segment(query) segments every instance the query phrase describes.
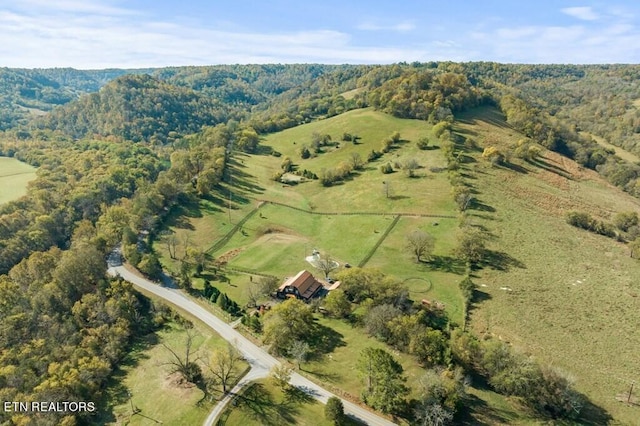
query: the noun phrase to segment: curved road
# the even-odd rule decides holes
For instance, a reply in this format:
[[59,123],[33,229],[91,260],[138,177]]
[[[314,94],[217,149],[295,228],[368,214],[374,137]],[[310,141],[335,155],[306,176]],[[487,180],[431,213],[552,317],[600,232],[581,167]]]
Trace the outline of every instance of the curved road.
[[[136,286],[155,295],[176,306],[190,313],[210,327],[239,350],[251,366],[251,370],[232,391],[222,400],[226,403],[232,398],[234,393],[249,381],[268,376],[272,367],[281,364],[278,360],[250,341],[226,323],[184,295],[180,290],[163,287],[134,274],[110,259],[108,273],[113,276],[119,276]],[[359,406],[343,399],[345,414],[354,419],[366,425],[385,426],[394,426],[393,422]],[[327,400],[335,395],[295,372],[292,372],[290,383],[319,401],[326,404]],[[219,403],[206,420],[205,425],[212,425],[226,404]]]

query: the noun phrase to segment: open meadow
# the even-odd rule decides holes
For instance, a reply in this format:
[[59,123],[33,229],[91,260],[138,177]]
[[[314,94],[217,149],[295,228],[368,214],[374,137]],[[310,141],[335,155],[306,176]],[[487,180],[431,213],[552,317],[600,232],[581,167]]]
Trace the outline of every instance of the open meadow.
[[28,183],[36,178],[36,169],[33,167],[14,158],[0,157],[0,205],[18,198],[26,193]]
[[[633,424],[640,416],[638,409],[616,401],[616,397],[629,391],[631,382],[637,379],[637,349],[640,344],[638,308],[640,262],[631,258],[624,243],[573,227],[566,223],[565,215],[568,210],[586,211],[603,220],[610,220],[616,212],[640,211],[640,202],[607,183],[594,172],[580,167],[570,160],[548,151],[535,163],[513,160],[517,167],[492,167],[479,156],[481,150],[469,153],[478,162],[468,163],[465,171],[471,178],[466,181],[477,191],[477,197],[484,207],[483,211],[470,210],[471,221],[487,229],[492,236],[489,246],[504,254],[505,262],[488,266],[477,273],[475,280],[480,298],[472,312],[472,326],[479,334],[488,334],[510,343],[518,349],[564,370],[576,379],[576,387],[623,424]],[[522,136],[510,129],[495,110],[486,109],[472,112],[458,123],[455,131],[476,141],[484,148],[483,141],[489,138],[501,150],[514,143]]]
[[[169,220],[169,227],[179,236],[178,253],[184,252],[184,242],[208,253],[210,262],[202,275],[214,278],[219,271],[213,261],[222,262],[225,279],[211,283],[242,306],[248,302],[247,286],[260,274],[268,274],[282,279],[304,269],[319,274],[305,259],[315,249],[329,254],[340,263],[377,268],[406,284],[413,300],[435,300],[443,303],[452,323],[463,324],[463,299],[458,286],[465,272],[465,265],[453,256],[459,220],[447,173],[440,171],[447,164],[437,144],[426,150],[419,150],[414,142],[424,135],[435,141],[428,123],[415,120],[401,120],[366,108],[269,135],[263,140],[259,154],[235,154],[230,164],[232,184],[224,183],[216,194],[194,206],[186,206]],[[478,272],[479,295],[484,295],[473,312],[473,326],[480,331],[489,318],[493,333],[508,324],[496,302],[521,293],[501,291],[514,273],[523,281],[531,280],[528,261],[521,259],[521,253],[514,243],[504,247],[502,225],[508,219],[501,217],[493,196],[485,193],[485,176],[503,172],[493,184],[504,194],[501,182],[515,172],[491,169],[479,159],[465,165],[475,176],[466,177],[479,187],[474,210],[470,210],[472,220],[492,230],[494,237],[490,244],[510,253],[499,262],[501,271],[488,268]],[[339,336],[341,342],[322,358],[306,363],[303,368],[309,375],[335,391],[358,397],[361,384],[353,368],[354,355],[367,346],[385,346],[345,322],[323,318],[319,322]],[[381,141],[397,130],[401,133],[401,142],[381,158],[369,163],[347,180],[331,187],[324,187],[314,180],[293,184],[283,184],[272,179],[285,156],[290,156],[297,170],[307,170],[317,174],[348,159],[356,152],[366,159],[367,152],[380,149]],[[481,420],[493,424],[532,424],[531,420],[517,403],[481,387],[472,389],[473,406],[468,409],[468,425]],[[298,153],[299,146],[309,143],[313,132],[330,135],[338,140],[344,131],[361,136],[359,143],[340,141],[338,146],[328,146],[314,158],[302,159]],[[431,261],[418,263],[407,248],[407,235],[418,228],[436,238]],[[485,128],[510,140],[518,137],[517,132],[495,125],[495,116],[490,122],[474,121],[470,118],[459,124],[457,130],[482,140]],[[414,157],[421,166],[411,178],[402,169],[390,174],[381,173],[379,165],[401,162]],[[410,357],[396,352],[408,374],[410,384],[415,392],[422,368]],[[165,266],[176,273],[179,262],[170,258],[161,241],[154,244]],[[531,187],[545,183],[532,171]],[[506,314],[517,315],[524,307],[504,308]],[[542,235],[535,225],[529,231],[536,236]],[[230,418],[238,415],[247,421],[247,416],[234,410]],[[202,287],[202,278],[197,278],[193,287]],[[390,194],[384,192],[384,181],[389,182]],[[565,226],[560,214],[557,226]],[[272,155],[272,150],[281,153],[280,158]],[[520,329],[514,328],[512,335],[517,336]]]
[[[208,415],[215,402],[205,399],[205,393],[195,385],[184,381],[178,373],[171,374],[172,365],[167,364],[174,360],[168,348],[183,356],[188,335],[183,326],[170,321],[161,329],[138,340],[117,375],[117,381],[105,391],[112,411],[100,422],[108,424],[144,425],[157,423],[170,424],[201,424]],[[193,356],[205,360],[209,357],[215,349],[224,347],[227,343],[205,326],[196,323],[193,334]]]
[[[262,426],[297,425],[306,426],[333,426],[333,421],[326,420],[324,412],[324,405],[300,392],[291,391],[285,392],[267,379],[257,381],[246,388],[242,392],[234,401],[235,405],[230,405],[222,415],[218,423],[221,426],[225,425]],[[353,424],[350,421],[347,425]]]
[[[352,111],[333,118],[303,125],[267,136],[262,143],[261,155],[236,154],[230,163],[231,184],[224,183],[218,192],[197,205],[183,206],[176,210],[167,224],[178,237],[178,253],[183,253],[186,245],[208,252],[212,259],[222,260],[230,266],[260,273],[284,277],[311,266],[303,259],[316,249],[329,254],[341,263],[356,266],[371,256],[371,265],[379,267],[396,266],[390,273],[400,279],[414,278],[416,274],[433,273],[450,285],[455,285],[459,269],[447,270],[448,266],[435,269],[413,263],[406,247],[406,234],[417,228],[427,231],[436,238],[436,252],[445,259],[455,240],[452,230],[457,224],[455,206],[446,172],[433,172],[431,168],[443,168],[447,163],[439,149],[419,150],[414,141],[423,136],[433,139],[430,127],[426,122],[396,118],[368,109]],[[395,131],[400,132],[401,140],[392,150],[373,162],[368,163],[348,180],[327,188],[312,180],[293,185],[282,184],[271,179],[285,156],[290,155],[298,170],[306,169],[315,173],[348,160],[354,152],[365,158],[373,150],[380,150],[383,140]],[[314,157],[302,161],[295,148],[309,142],[313,133],[331,134],[338,141],[346,131],[361,136],[357,143],[340,141],[338,147],[333,146]],[[408,158],[415,158],[420,166],[410,178],[401,169],[389,174],[380,173],[379,166],[388,163],[401,162]],[[178,262],[170,258],[164,244],[159,242],[154,245],[168,270],[177,272]],[[390,229],[397,213],[403,215],[396,226]],[[447,218],[418,217],[420,215],[447,215]],[[245,218],[245,222],[233,232],[233,226]],[[268,153],[273,150],[283,154],[279,158]],[[402,259],[402,267],[398,267],[397,259]],[[241,291],[230,289],[240,297]],[[377,255],[378,251],[384,251],[384,256]]]

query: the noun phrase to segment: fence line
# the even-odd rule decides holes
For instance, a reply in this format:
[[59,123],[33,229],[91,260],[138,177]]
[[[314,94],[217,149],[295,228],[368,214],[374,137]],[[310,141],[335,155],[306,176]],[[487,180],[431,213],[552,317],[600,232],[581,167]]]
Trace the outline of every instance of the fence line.
[[401,216],[397,215],[381,236],[373,247],[369,251],[366,256],[362,259],[358,265],[358,267],[364,267],[375,253],[379,247],[389,234],[398,222]]
[[247,268],[239,267],[224,266],[224,267],[219,268],[228,271],[242,273],[270,278],[279,278],[272,275],[268,274],[261,273]]
[[451,219],[457,219],[457,216],[449,215],[428,214],[420,213],[375,212],[322,212],[309,210],[289,205],[281,202],[264,200],[258,200],[261,202],[280,206],[291,209],[310,214],[325,215],[329,215],[334,216],[343,215],[347,216],[364,215],[391,216],[396,216],[411,217],[409,216],[420,217],[442,218]]
[[252,210],[246,215],[226,234],[219,240],[210,247],[206,252],[208,254],[212,253],[218,250],[228,243],[230,240],[241,227],[257,212],[260,207],[260,205]]

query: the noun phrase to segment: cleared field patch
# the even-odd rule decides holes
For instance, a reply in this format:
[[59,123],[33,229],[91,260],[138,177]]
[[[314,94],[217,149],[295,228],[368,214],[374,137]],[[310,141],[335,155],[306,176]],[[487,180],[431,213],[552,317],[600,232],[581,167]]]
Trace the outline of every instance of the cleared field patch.
[[[306,182],[292,187],[268,180],[279,170],[282,159],[267,155],[251,156],[245,163],[249,168],[250,172],[263,179],[265,191],[261,197],[268,200],[283,201],[299,207],[321,211],[372,211],[447,214],[454,208],[446,173],[432,173],[432,167],[445,167],[446,163],[440,149],[419,150],[415,143],[420,137],[431,137],[431,126],[424,121],[400,119],[369,109],[351,111],[329,119],[311,123],[269,135],[264,139],[263,144],[291,158],[298,170],[306,169],[318,174],[324,169],[331,169],[343,162],[349,162],[352,156],[358,154],[365,162],[372,150],[381,151],[382,141],[396,131],[400,132],[402,140],[389,152],[373,162],[365,164],[364,169],[355,173],[349,180],[325,189],[316,181]],[[302,159],[298,150],[304,145],[309,145],[313,133],[330,134],[337,145],[322,148],[323,152],[312,158]],[[409,178],[399,168],[407,159],[415,159],[419,165],[415,178]],[[340,141],[344,132],[360,135],[358,142]],[[385,175],[380,172],[379,167],[389,162],[397,172]],[[390,182],[388,195],[383,182]]]
[[305,259],[315,249],[329,254],[341,264],[348,263],[356,265],[375,244],[392,220],[392,216],[362,215],[323,215],[307,213],[277,205],[267,204],[260,208],[259,214],[253,216],[233,238],[215,256],[240,247],[240,252],[229,261],[229,265],[250,269],[279,276],[284,274],[293,273],[302,268],[311,269],[312,267]]
[[26,194],[28,183],[36,178],[36,169],[33,167],[14,158],[0,157],[0,204],[14,200]]
[[349,100],[354,98],[357,94],[361,93],[364,89],[365,88],[357,88],[341,93],[340,96],[342,96],[345,100]]
[[325,419],[324,410],[324,405],[312,398],[298,392],[286,393],[276,386],[270,380],[266,379],[257,381],[246,388],[235,400],[235,404],[227,409],[221,416],[219,424],[230,425],[256,426],[275,425],[329,426],[334,423]]
[[[193,384],[183,382],[178,374],[170,374],[170,366],[165,364],[171,360],[171,354],[164,345],[184,356],[184,346],[187,336],[185,330],[174,323],[169,323],[165,328],[144,338],[136,349],[129,354],[116,378],[118,383],[106,390],[113,404],[111,419],[106,419],[101,423],[112,424],[145,425],[158,423],[169,424],[201,424],[207,416],[214,403],[204,400],[204,393]],[[207,358],[214,349],[226,345],[224,340],[202,327],[196,326],[197,334],[194,341],[194,348],[203,359]],[[140,412],[132,414],[132,405]]]
[[[491,250],[508,255],[509,262],[501,268],[489,266],[477,273],[476,282],[483,300],[477,303],[472,313],[472,324],[478,333],[489,334],[510,342],[519,349],[568,372],[575,378],[577,388],[622,424],[632,424],[638,420],[638,410],[615,401],[615,397],[629,387],[629,381],[637,380],[637,349],[640,344],[638,308],[640,262],[630,258],[625,244],[572,227],[566,223],[564,215],[569,210],[585,211],[606,220],[619,211],[640,211],[640,202],[607,183],[594,172],[582,169],[573,162],[554,153],[546,153],[536,165],[518,161],[519,170],[490,166],[476,155],[478,161],[466,170],[474,179],[469,180],[488,211],[472,212],[471,220],[487,229],[493,236],[489,246]],[[488,133],[515,142],[519,136],[506,127],[484,119],[480,113],[473,122],[469,120],[458,125],[458,130],[464,134],[474,133],[481,142]]]
[[[464,272],[464,265],[452,256],[458,224],[456,219],[445,219],[402,217],[366,266],[377,268],[403,281],[410,291],[410,295],[413,300],[419,301],[423,299],[434,300],[444,303],[445,309],[452,321],[461,324],[463,319],[462,300],[458,286]],[[432,260],[418,263],[407,248],[407,237],[413,230],[422,230],[435,238],[435,246]]]
[[[589,136],[599,144],[605,148],[614,150],[616,155],[625,160],[634,163],[640,162],[640,158],[636,155],[619,147],[612,144],[608,142],[603,138],[589,133],[583,132],[585,134]],[[639,101],[633,101],[635,106],[635,102]]]

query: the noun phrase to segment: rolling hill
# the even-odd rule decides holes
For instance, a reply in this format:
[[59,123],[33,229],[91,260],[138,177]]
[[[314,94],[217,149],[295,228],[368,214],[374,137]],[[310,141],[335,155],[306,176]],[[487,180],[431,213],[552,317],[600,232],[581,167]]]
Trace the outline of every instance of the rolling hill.
[[[36,316],[78,322],[85,320],[74,303],[98,303],[100,287],[68,279],[75,271],[66,257],[85,255],[102,267],[105,254],[120,241],[129,260],[150,276],[162,266],[197,296],[211,283],[244,308],[251,304],[251,287],[259,278],[285,277],[311,266],[305,258],[314,248],[331,255],[347,273],[360,267],[377,269],[389,279],[376,276],[377,292],[348,295],[349,318],[326,317],[318,307],[315,320],[333,341],[324,355],[310,361],[307,374],[340,390],[356,401],[362,391],[352,356],[370,345],[393,352],[407,373],[407,408],[401,414],[408,422],[423,393],[421,378],[427,369],[452,388],[458,366],[472,377],[463,404],[449,403],[461,424],[536,424],[579,413],[537,404],[523,389],[539,378],[560,377],[568,384],[555,401],[564,404],[569,395],[586,404],[577,421],[581,424],[633,424],[638,417],[637,405],[618,402],[635,380],[640,263],[630,249],[640,241],[638,225],[614,226],[620,214],[635,216],[640,210],[640,166],[637,162],[637,66],[506,65],[490,63],[442,63],[362,66],[291,65],[184,67],[134,71],[0,70],[3,116],[0,151],[40,168],[32,194],[0,207],[2,269],[11,273],[0,277],[9,302],[0,306],[2,327],[16,327],[35,303]],[[370,314],[377,302],[393,316],[383,327],[416,325],[414,336],[428,329],[444,356],[415,355],[415,346],[372,332]],[[48,270],[33,289],[24,259],[51,249]],[[411,254],[407,237],[417,231],[433,237],[432,254],[425,260]],[[492,349],[515,363],[509,371],[491,371]],[[4,341],[15,352],[31,344],[31,330]],[[470,256],[462,251],[465,236],[481,235],[481,247]],[[6,392],[30,394],[41,380],[34,375],[22,390],[7,382]],[[587,230],[570,225],[566,219],[571,212],[588,217]],[[468,355],[452,344],[461,330],[468,330]],[[56,338],[46,342],[48,353],[59,354]],[[103,386],[107,373],[95,381],[95,390]],[[533,369],[509,380],[523,366]],[[24,291],[51,294],[50,300]],[[6,363],[22,366],[17,355]],[[630,151],[615,151],[607,142]],[[447,314],[439,318],[432,306]]]

